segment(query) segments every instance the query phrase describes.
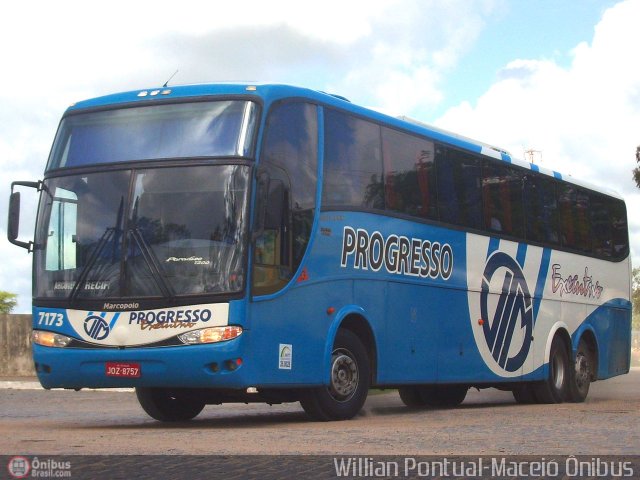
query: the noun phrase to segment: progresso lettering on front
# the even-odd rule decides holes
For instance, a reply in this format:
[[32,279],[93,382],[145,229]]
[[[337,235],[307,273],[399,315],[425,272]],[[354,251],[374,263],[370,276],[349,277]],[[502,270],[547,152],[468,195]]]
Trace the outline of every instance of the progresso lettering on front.
[[344,226],[341,257],[341,265],[344,269],[349,266],[355,269],[370,270],[377,272],[383,268],[389,273],[416,277],[448,280],[452,276],[454,261],[453,251],[450,244],[392,234],[385,237],[378,231],[371,233],[364,229]]
[[212,319],[213,315],[212,311],[207,308],[202,309],[195,309],[175,310],[171,309],[167,310],[149,311],[134,311],[129,314],[129,324],[136,324],[144,326],[155,324],[161,325],[186,323],[188,324],[200,322],[207,322]]

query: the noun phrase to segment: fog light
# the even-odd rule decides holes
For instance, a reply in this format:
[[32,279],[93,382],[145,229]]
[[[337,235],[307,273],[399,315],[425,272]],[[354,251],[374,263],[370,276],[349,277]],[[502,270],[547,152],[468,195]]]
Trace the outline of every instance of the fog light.
[[228,326],[224,327],[211,327],[188,332],[178,335],[178,337],[184,344],[193,344],[216,343],[231,340],[241,335],[243,330],[238,326]]
[[230,371],[234,371],[238,369],[238,368],[242,366],[243,362],[241,358],[236,358],[238,359],[231,360],[227,360],[225,363],[226,368]]
[[44,331],[34,330],[31,335],[32,343],[44,346],[51,347],[58,347],[60,348],[65,347],[73,340],[69,337],[56,333]]

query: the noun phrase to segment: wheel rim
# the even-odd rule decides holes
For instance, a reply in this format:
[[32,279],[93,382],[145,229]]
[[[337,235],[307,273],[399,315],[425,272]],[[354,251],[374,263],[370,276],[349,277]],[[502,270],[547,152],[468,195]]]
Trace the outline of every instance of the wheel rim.
[[582,353],[578,353],[576,357],[575,366],[575,379],[576,385],[579,389],[583,389],[587,385],[589,381],[590,371],[589,364],[587,356]]
[[347,401],[354,395],[357,389],[359,377],[357,363],[350,351],[343,349],[334,351],[332,357],[330,393],[337,401]]
[[565,364],[562,359],[561,355],[555,355],[552,364],[552,379],[555,389],[559,391],[563,388],[565,380]]

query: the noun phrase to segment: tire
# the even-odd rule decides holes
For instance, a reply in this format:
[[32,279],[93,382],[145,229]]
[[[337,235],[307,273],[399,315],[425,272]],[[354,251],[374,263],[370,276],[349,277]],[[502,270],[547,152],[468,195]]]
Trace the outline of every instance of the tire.
[[584,402],[588,394],[591,381],[595,367],[592,353],[587,342],[582,338],[579,343],[575,359],[573,363],[573,368],[570,368],[569,397],[569,401],[576,403]]
[[454,407],[459,405],[464,401],[469,387],[465,385],[439,385],[437,386],[425,386],[420,389],[420,396],[424,405],[427,405],[435,407]]
[[420,387],[400,387],[398,390],[402,402],[408,407],[419,407],[426,406],[421,396]]
[[538,403],[550,404],[563,402],[569,398],[570,370],[569,353],[561,337],[556,335],[553,340],[550,351],[549,364],[549,371],[547,379],[533,385],[533,390],[535,398]]
[[536,403],[536,399],[532,388],[530,384],[526,384],[515,387],[512,391],[513,396],[517,403],[522,404],[531,404]]
[[351,419],[360,411],[366,399],[370,383],[370,369],[368,355],[362,343],[355,334],[347,330],[339,330],[336,336],[330,364],[330,385],[305,390],[301,396],[300,403],[307,414],[315,420],[323,421]]
[[148,415],[156,420],[169,422],[184,421],[190,420],[197,416],[204,408],[205,403],[180,393],[180,390],[172,390],[160,388],[156,388],[136,387],[136,395],[141,406]]

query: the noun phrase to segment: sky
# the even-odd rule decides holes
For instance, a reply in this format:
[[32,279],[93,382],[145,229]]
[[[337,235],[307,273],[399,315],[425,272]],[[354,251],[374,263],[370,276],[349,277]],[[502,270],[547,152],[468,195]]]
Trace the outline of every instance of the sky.
[[[640,0],[365,0],[309,2],[245,0],[241,2],[114,0],[109,2],[59,1],[8,2],[0,19],[0,290],[19,294],[16,313],[31,312],[31,255],[6,241],[6,222],[11,180],[40,180],[60,116],[71,103],[104,94],[161,86],[177,70],[170,84],[234,81],[287,83],[343,95],[353,102],[394,115],[404,115],[504,148],[517,158],[525,158],[525,151],[534,151],[533,160],[540,165],[619,192],[627,201],[633,262],[640,266],[640,191],[632,180],[636,148],[640,143]],[[37,196],[27,189],[22,196],[21,240],[32,238]]]

